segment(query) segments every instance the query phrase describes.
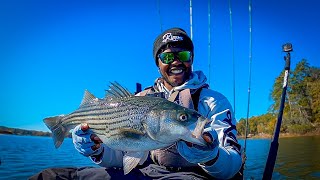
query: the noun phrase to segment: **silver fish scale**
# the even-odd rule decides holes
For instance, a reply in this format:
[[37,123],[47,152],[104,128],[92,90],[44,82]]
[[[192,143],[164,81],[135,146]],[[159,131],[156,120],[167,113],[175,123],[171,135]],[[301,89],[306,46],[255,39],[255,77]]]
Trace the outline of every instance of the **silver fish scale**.
[[[45,118],[44,121],[53,134],[54,145],[57,148],[62,144],[65,134],[76,126],[83,123],[88,123],[91,130],[100,137],[103,142],[111,148],[123,151],[147,151],[154,149],[163,148],[180,139],[197,143],[202,145],[206,143],[199,141],[192,137],[187,127],[191,124],[199,121],[199,114],[162,98],[143,96],[130,96],[130,93],[114,82],[105,99],[99,99],[86,90],[80,106],[77,110],[67,115],[62,115]],[[190,121],[180,121],[181,113],[186,113],[191,116]],[[200,125],[204,125],[204,121]],[[199,126],[199,128],[204,128]],[[199,129],[199,134],[201,133]]]
[[144,129],[141,123],[141,120],[145,114],[149,111],[149,107],[153,106],[159,103],[159,101],[154,101],[154,99],[137,97],[133,96],[134,97],[120,98],[113,98],[101,99],[94,101],[82,106],[77,110],[64,118],[63,124],[75,124],[88,123],[91,129],[97,134],[103,135],[108,137],[119,136],[123,136],[123,132],[134,132],[144,134]]
[[145,134],[144,129],[141,123],[141,121],[144,115],[149,111],[149,107],[147,106],[143,106],[143,103],[139,103],[138,99],[142,99],[140,98],[128,98],[127,101],[122,101],[117,108],[118,109],[117,116],[113,117],[113,118],[106,122],[106,130],[105,135],[110,138],[110,137],[119,136],[121,136],[117,138],[124,136],[124,132],[133,132],[141,134]]

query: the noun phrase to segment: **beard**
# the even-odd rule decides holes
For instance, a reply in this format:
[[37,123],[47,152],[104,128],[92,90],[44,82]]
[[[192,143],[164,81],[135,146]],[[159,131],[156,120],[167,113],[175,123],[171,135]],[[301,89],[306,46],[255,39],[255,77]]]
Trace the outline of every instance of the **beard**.
[[173,87],[175,87],[179,86],[183,84],[189,79],[192,72],[191,67],[187,68],[186,66],[182,64],[183,65],[176,66],[184,69],[183,72],[184,74],[181,80],[177,81],[169,77],[173,75],[169,75],[170,73],[168,72],[169,70],[164,74],[160,71],[160,73],[162,77],[167,83]]

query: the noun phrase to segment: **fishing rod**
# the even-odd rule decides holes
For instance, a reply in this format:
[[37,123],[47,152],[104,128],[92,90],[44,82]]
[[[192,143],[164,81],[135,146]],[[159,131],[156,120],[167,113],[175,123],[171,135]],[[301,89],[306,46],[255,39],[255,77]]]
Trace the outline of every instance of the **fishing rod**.
[[265,168],[263,176],[263,180],[271,180],[274,167],[277,155],[279,144],[278,142],[280,130],[282,119],[283,112],[285,104],[285,99],[288,82],[288,80],[290,69],[290,52],[293,51],[291,43],[287,43],[282,46],[283,52],[285,52],[288,54],[284,57],[285,63],[285,69],[284,67],[285,72],[283,82],[283,86],[281,100],[280,107],[275,129],[274,132],[273,139],[270,145],[270,148]]

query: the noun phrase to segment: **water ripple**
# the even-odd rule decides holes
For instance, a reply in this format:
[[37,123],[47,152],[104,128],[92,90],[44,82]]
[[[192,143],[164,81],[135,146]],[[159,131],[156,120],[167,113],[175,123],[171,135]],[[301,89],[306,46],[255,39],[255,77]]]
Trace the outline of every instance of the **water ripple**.
[[[54,167],[74,167],[95,166],[89,159],[82,156],[74,149],[71,138],[67,138],[58,150],[55,148],[51,137],[16,136],[12,135],[0,135],[0,179],[25,179],[47,168]],[[280,139],[278,155],[273,175],[273,179],[320,179],[320,155],[320,136],[314,137],[305,137]],[[262,177],[270,145],[270,140],[266,139],[249,139],[247,142],[247,159],[244,174],[244,179],[262,179]],[[243,143],[242,139],[239,143]]]

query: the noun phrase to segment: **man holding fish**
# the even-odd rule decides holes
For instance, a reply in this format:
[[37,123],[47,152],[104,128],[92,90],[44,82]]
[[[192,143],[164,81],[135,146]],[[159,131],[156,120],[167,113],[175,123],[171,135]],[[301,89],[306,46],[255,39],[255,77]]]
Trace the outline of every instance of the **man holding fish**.
[[238,174],[242,164],[240,146],[237,141],[236,121],[231,105],[224,95],[210,89],[206,83],[206,78],[202,71],[191,71],[194,57],[194,44],[184,30],[179,28],[171,28],[160,34],[155,40],[153,50],[153,57],[162,77],[155,80],[154,85],[133,96],[127,90],[117,83],[112,83],[104,99],[96,98],[87,90],[79,109],[69,115],[46,118],[44,121],[53,134],[56,148],[60,146],[67,131],[73,128],[72,137],[75,148],[83,155],[91,158],[93,162],[104,168],[85,168],[79,169],[75,168],[68,171],[61,169],[51,170],[51,174],[46,170],[31,178],[44,177],[45,173],[55,176],[62,173],[69,173],[65,177],[81,179],[90,178],[97,179],[101,178],[108,179],[207,179],[216,178],[220,179],[241,178]]

